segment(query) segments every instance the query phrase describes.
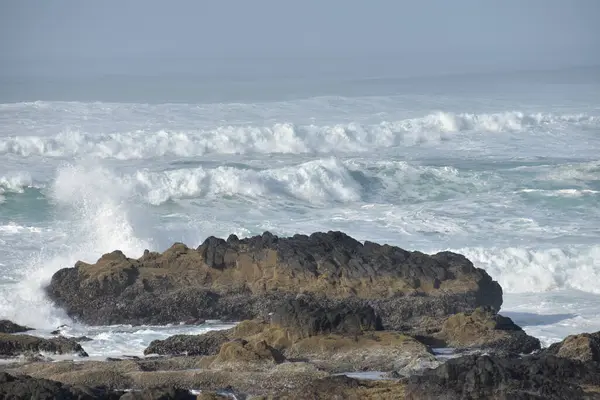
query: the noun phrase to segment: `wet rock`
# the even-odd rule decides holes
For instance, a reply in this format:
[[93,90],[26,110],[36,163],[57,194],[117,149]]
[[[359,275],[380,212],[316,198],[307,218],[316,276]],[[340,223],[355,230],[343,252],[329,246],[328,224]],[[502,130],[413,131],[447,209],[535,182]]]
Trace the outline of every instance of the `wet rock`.
[[29,331],[34,329],[29,327],[23,326],[16,324],[11,321],[7,320],[0,320],[0,333],[5,333],[9,334],[14,333],[19,333]]
[[552,356],[532,356],[503,358],[491,355],[469,355],[449,360],[437,368],[425,371],[422,375],[414,375],[409,378],[406,390],[406,398],[423,400],[432,399],[440,400],[461,399],[557,399],[583,399],[590,388],[597,388],[600,384],[600,371],[597,364],[590,362],[586,363]]
[[75,354],[84,357],[88,356],[79,343],[72,339],[62,337],[47,339],[37,337],[28,335],[22,335],[0,334],[0,356],[14,356],[34,352],[47,352],[57,354]]
[[98,400],[116,400],[122,397],[123,392],[111,392],[103,388],[74,387],[54,381],[26,376],[14,376],[4,372],[0,372],[0,398],[7,399],[21,399],[25,400],[34,399],[46,400],[56,399],[73,400],[77,399]]
[[78,261],[74,267],[62,269],[55,273],[46,290],[49,296],[71,316],[89,324],[161,324],[200,319],[243,320],[266,316],[300,295],[330,310],[347,308],[357,310],[367,306],[372,307],[385,329],[397,329],[417,325],[425,315],[438,320],[458,312],[470,312],[478,306],[488,305],[498,311],[502,302],[502,289],[484,270],[477,268],[462,255],[446,252],[431,255],[403,250],[398,247],[367,242],[361,243],[341,232],[318,233],[281,238],[267,232],[262,235],[244,239],[231,236],[226,240],[210,237],[195,250],[177,242],[163,253],[146,252],[138,259],[129,259],[120,250],[104,255],[93,265]]
[[191,355],[213,355],[218,354],[222,345],[231,339],[228,335],[222,331],[210,331],[201,335],[174,335],[164,340],[153,340],[150,344],[144,351],[145,355],[153,354],[166,355],[178,355],[182,354]]
[[171,388],[152,388],[139,391],[131,391],[124,394],[120,397],[120,400],[195,400],[198,398],[188,390],[170,387]]

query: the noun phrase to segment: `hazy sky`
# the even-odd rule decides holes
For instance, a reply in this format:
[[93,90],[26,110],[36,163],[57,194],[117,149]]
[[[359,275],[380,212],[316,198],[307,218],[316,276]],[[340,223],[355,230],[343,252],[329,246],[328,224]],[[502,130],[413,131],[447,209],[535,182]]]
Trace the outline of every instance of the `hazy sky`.
[[188,1],[126,0],[112,1],[52,0],[7,0],[0,2],[0,65],[3,71],[58,71],[65,68],[75,71],[115,72],[143,67],[145,71],[184,71],[183,67],[202,63],[190,59],[218,58],[301,59],[308,64],[328,63],[322,59],[352,58],[366,64],[383,55],[408,71],[434,70],[441,72],[458,68],[474,68],[478,66],[541,67],[600,63],[600,0],[494,0],[384,1],[332,0],[326,1],[242,0]]

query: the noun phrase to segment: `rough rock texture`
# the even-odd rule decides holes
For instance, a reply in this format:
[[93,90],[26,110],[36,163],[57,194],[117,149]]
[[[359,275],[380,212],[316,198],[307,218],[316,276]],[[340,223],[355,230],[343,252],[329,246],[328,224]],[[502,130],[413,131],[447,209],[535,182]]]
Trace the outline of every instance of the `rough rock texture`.
[[15,356],[33,352],[37,353],[42,352],[48,352],[56,354],[75,354],[84,357],[88,356],[79,343],[72,339],[61,337],[48,339],[27,335],[16,335],[0,333],[0,356]]
[[509,318],[497,314],[489,308],[481,307],[470,313],[460,313],[450,316],[444,321],[440,330],[428,337],[424,335],[418,338],[426,343],[434,344],[440,347],[451,347],[461,349],[470,349],[475,348],[527,354],[540,349],[540,340],[528,335]]
[[343,334],[359,334],[365,331],[372,331],[383,330],[381,319],[376,314],[374,309],[370,306],[362,306],[358,308],[353,308],[346,306],[341,306],[330,309],[324,308],[317,305],[312,305],[302,298],[288,301],[276,308],[271,318],[271,322],[276,325],[292,330],[300,337],[308,337],[320,334],[334,333]]
[[70,387],[59,382],[27,376],[14,376],[4,372],[0,372],[0,398],[7,399],[19,399],[28,400],[33,399],[48,400],[55,399],[68,400],[72,399],[103,400],[116,400],[121,398],[123,392],[110,392],[103,388]]
[[120,250],[105,254],[94,265],[78,261],[74,268],[66,268],[56,272],[47,288],[48,295],[71,316],[89,324],[140,323],[163,324],[202,318],[207,319],[240,320],[264,317],[299,294],[330,309],[346,306],[356,309],[366,305],[372,305],[386,329],[398,329],[412,326],[424,316],[439,318],[459,312],[471,311],[478,306],[489,305],[498,311],[502,302],[502,289],[484,270],[476,268],[463,255],[447,252],[431,255],[403,250],[397,247],[367,242],[363,244],[340,232],[319,233],[280,238],[268,233],[242,240],[232,235],[226,240],[210,237],[195,250],[178,243],[161,254],[147,251],[138,259],[127,258]]
[[510,400],[528,399],[553,400],[595,398],[594,392],[600,385],[600,371],[597,364],[592,362],[584,363],[573,360],[551,356],[502,357],[483,355],[470,355],[450,360],[433,370],[426,371],[421,375],[414,375],[409,378],[406,393],[406,399],[432,400],[469,399],[497,399]]
[[201,355],[212,355],[217,354],[224,343],[230,340],[230,336],[225,331],[210,331],[200,335],[174,335],[162,340],[155,340],[151,342],[149,346],[145,349],[144,354],[177,355],[184,354],[192,356]]
[[368,400],[403,399],[405,384],[401,382],[393,381],[384,381],[362,380],[352,378],[342,375],[320,379],[312,382],[307,385],[280,393],[275,395],[256,397],[252,400],[359,400]]
[[171,387],[169,388],[151,388],[138,391],[131,391],[122,395],[118,400],[197,400],[197,396],[193,395],[189,390]]
[[237,339],[223,344],[216,358],[215,362],[220,363],[234,363],[238,364],[243,363],[261,363],[266,362],[268,363],[279,364],[285,361],[285,358],[279,350],[273,348],[264,341],[252,342],[242,339]]
[[[204,355],[216,355],[233,341],[240,340],[257,345],[263,343],[281,353],[283,357],[293,360],[306,360],[324,370],[331,372],[374,370],[386,371],[397,370],[407,374],[415,370],[419,370],[427,364],[431,365],[436,363],[435,357],[427,346],[410,337],[397,332],[383,331],[372,331],[356,332],[351,335],[324,333],[317,334],[307,337],[300,332],[274,324],[269,324],[259,320],[247,320],[231,329],[222,331],[217,336],[214,331],[199,335],[182,335],[152,342],[150,346],[145,350],[145,354],[180,354],[184,352],[198,352]],[[244,357],[234,357],[230,359],[239,363],[244,362]],[[190,351],[185,348],[186,344],[190,346]],[[215,362],[223,361],[221,356]],[[210,341],[210,346],[205,345]]]
[[591,361],[600,362],[600,332],[593,333],[585,333],[577,335],[570,335],[561,342],[552,344],[549,348],[545,349],[545,353],[560,357],[583,361]]
[[7,320],[0,320],[0,333],[9,333],[7,334],[15,333],[19,333],[29,331],[34,329],[29,327],[23,326],[16,324],[11,321]]

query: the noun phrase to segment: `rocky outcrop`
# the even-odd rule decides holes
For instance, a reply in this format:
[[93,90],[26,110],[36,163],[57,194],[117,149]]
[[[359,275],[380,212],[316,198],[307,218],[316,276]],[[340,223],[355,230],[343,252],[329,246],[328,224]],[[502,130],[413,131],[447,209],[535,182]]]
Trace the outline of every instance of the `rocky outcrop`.
[[470,355],[450,360],[435,369],[426,371],[421,375],[410,376],[406,390],[406,398],[423,400],[486,399],[541,399],[554,400],[594,398],[594,391],[600,387],[600,371],[597,364],[592,362],[587,363],[553,356],[500,357],[487,355]]
[[[153,341],[149,347],[145,350],[145,354],[174,355],[195,352],[208,356],[220,355],[210,365],[215,368],[220,362],[226,360],[222,356],[229,347],[238,348],[241,356],[240,343],[244,343],[243,347],[252,346],[272,348],[269,352],[277,351],[281,356],[263,351],[268,361],[281,362],[286,358],[293,361],[307,361],[325,371],[334,372],[371,370],[388,371],[398,371],[408,374],[425,366],[435,364],[436,360],[429,348],[411,337],[398,332],[366,330],[362,331],[352,330],[352,334],[331,333],[329,324],[323,331],[314,330],[309,336],[303,329],[298,331],[291,328],[258,320],[247,320],[228,330],[197,335],[180,335],[162,340]],[[229,362],[244,363],[248,356],[226,357]]]
[[510,318],[499,315],[489,308],[480,307],[469,313],[458,313],[447,318],[441,325],[441,329],[423,334],[417,335],[420,340],[433,346],[440,347],[450,347],[458,349],[469,349],[498,350],[503,352],[528,354],[541,348],[540,342],[537,338],[527,335],[524,330],[515,324]]
[[127,391],[119,390],[110,390],[103,386],[92,387],[82,386],[81,385],[73,386],[56,381],[24,375],[14,376],[4,372],[0,372],[0,398],[7,399],[20,399],[27,400],[31,399],[92,400],[196,400],[197,396],[193,394],[188,390],[173,387],[151,388],[140,390]]
[[363,380],[352,378],[343,375],[339,375],[316,380],[304,386],[273,395],[256,397],[252,400],[364,400],[403,399],[404,397],[405,383],[396,381],[385,381]]
[[386,329],[399,329],[416,325],[423,316],[442,318],[455,313],[472,311],[479,306],[489,306],[498,311],[502,302],[502,289],[484,270],[477,268],[464,256],[445,251],[432,255],[407,251],[397,247],[369,242],[361,243],[340,232],[318,233],[281,238],[268,233],[241,240],[232,235],[226,240],[210,237],[195,250],[178,243],[161,254],[147,251],[138,259],[127,258],[120,250],[105,254],[94,264],[79,262],[72,268],[65,268],[55,273],[47,289],[47,294],[72,317],[91,324],[140,323],[161,324],[200,319],[242,320],[265,316],[300,295],[331,310],[346,307],[357,309],[370,304]]
[[25,332],[29,331],[34,329],[29,327],[23,326],[16,324],[11,321],[7,320],[0,320],[0,333],[6,333],[8,334]]
[[549,348],[545,349],[545,353],[565,358],[582,361],[591,361],[600,362],[600,332],[596,332],[594,333],[584,333],[577,335],[573,335],[569,336],[560,342],[552,344]]
[[77,341],[68,338],[62,337],[48,339],[27,335],[16,335],[0,333],[0,356],[9,357],[32,353],[47,352],[57,354],[75,354],[86,358],[88,355]]
[[222,345],[226,342],[230,340],[230,336],[226,332],[220,331],[210,331],[200,335],[174,335],[162,340],[155,340],[151,342],[149,346],[145,349],[144,354],[148,355],[152,354],[167,355],[181,355],[183,354],[191,356],[213,355],[218,353]]
[[14,376],[0,371],[0,398],[7,399],[55,399],[74,400],[78,399],[101,400],[116,400],[121,398],[124,392],[111,392],[103,388],[72,387],[55,381],[27,376]]
[[365,331],[374,331],[383,330],[381,319],[375,312],[371,306],[365,305],[355,308],[347,306],[339,306],[329,309],[315,304],[311,304],[303,298],[287,301],[277,307],[271,316],[271,323],[293,331],[299,337],[308,337],[320,334],[336,333],[339,334],[359,334]]

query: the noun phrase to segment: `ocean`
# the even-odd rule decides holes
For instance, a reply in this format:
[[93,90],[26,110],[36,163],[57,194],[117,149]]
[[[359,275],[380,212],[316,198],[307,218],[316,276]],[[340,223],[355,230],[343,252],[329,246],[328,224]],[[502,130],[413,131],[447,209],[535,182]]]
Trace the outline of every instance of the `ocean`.
[[196,248],[207,236],[253,235],[268,231],[281,236],[339,229],[358,239],[375,241],[430,253],[445,250],[460,252],[502,284],[505,301],[501,311],[546,345],[575,333],[600,329],[600,68],[543,72],[469,74],[400,79],[389,77],[255,80],[229,83],[221,88],[218,83],[189,81],[176,85],[157,77],[129,81],[121,77],[88,83],[71,92],[55,82],[26,91],[13,82],[0,103],[0,317],[36,328],[34,335],[49,336],[59,325],[66,336],[86,335],[94,340],[81,344],[92,357],[140,355],[150,341],[178,333],[193,333],[228,326],[215,320],[201,326],[87,326],[73,321],[44,298],[42,287],[58,269],[72,266],[78,260],[94,262],[103,254],[119,248],[131,257],[140,257],[145,249],[162,251],[177,241]]

